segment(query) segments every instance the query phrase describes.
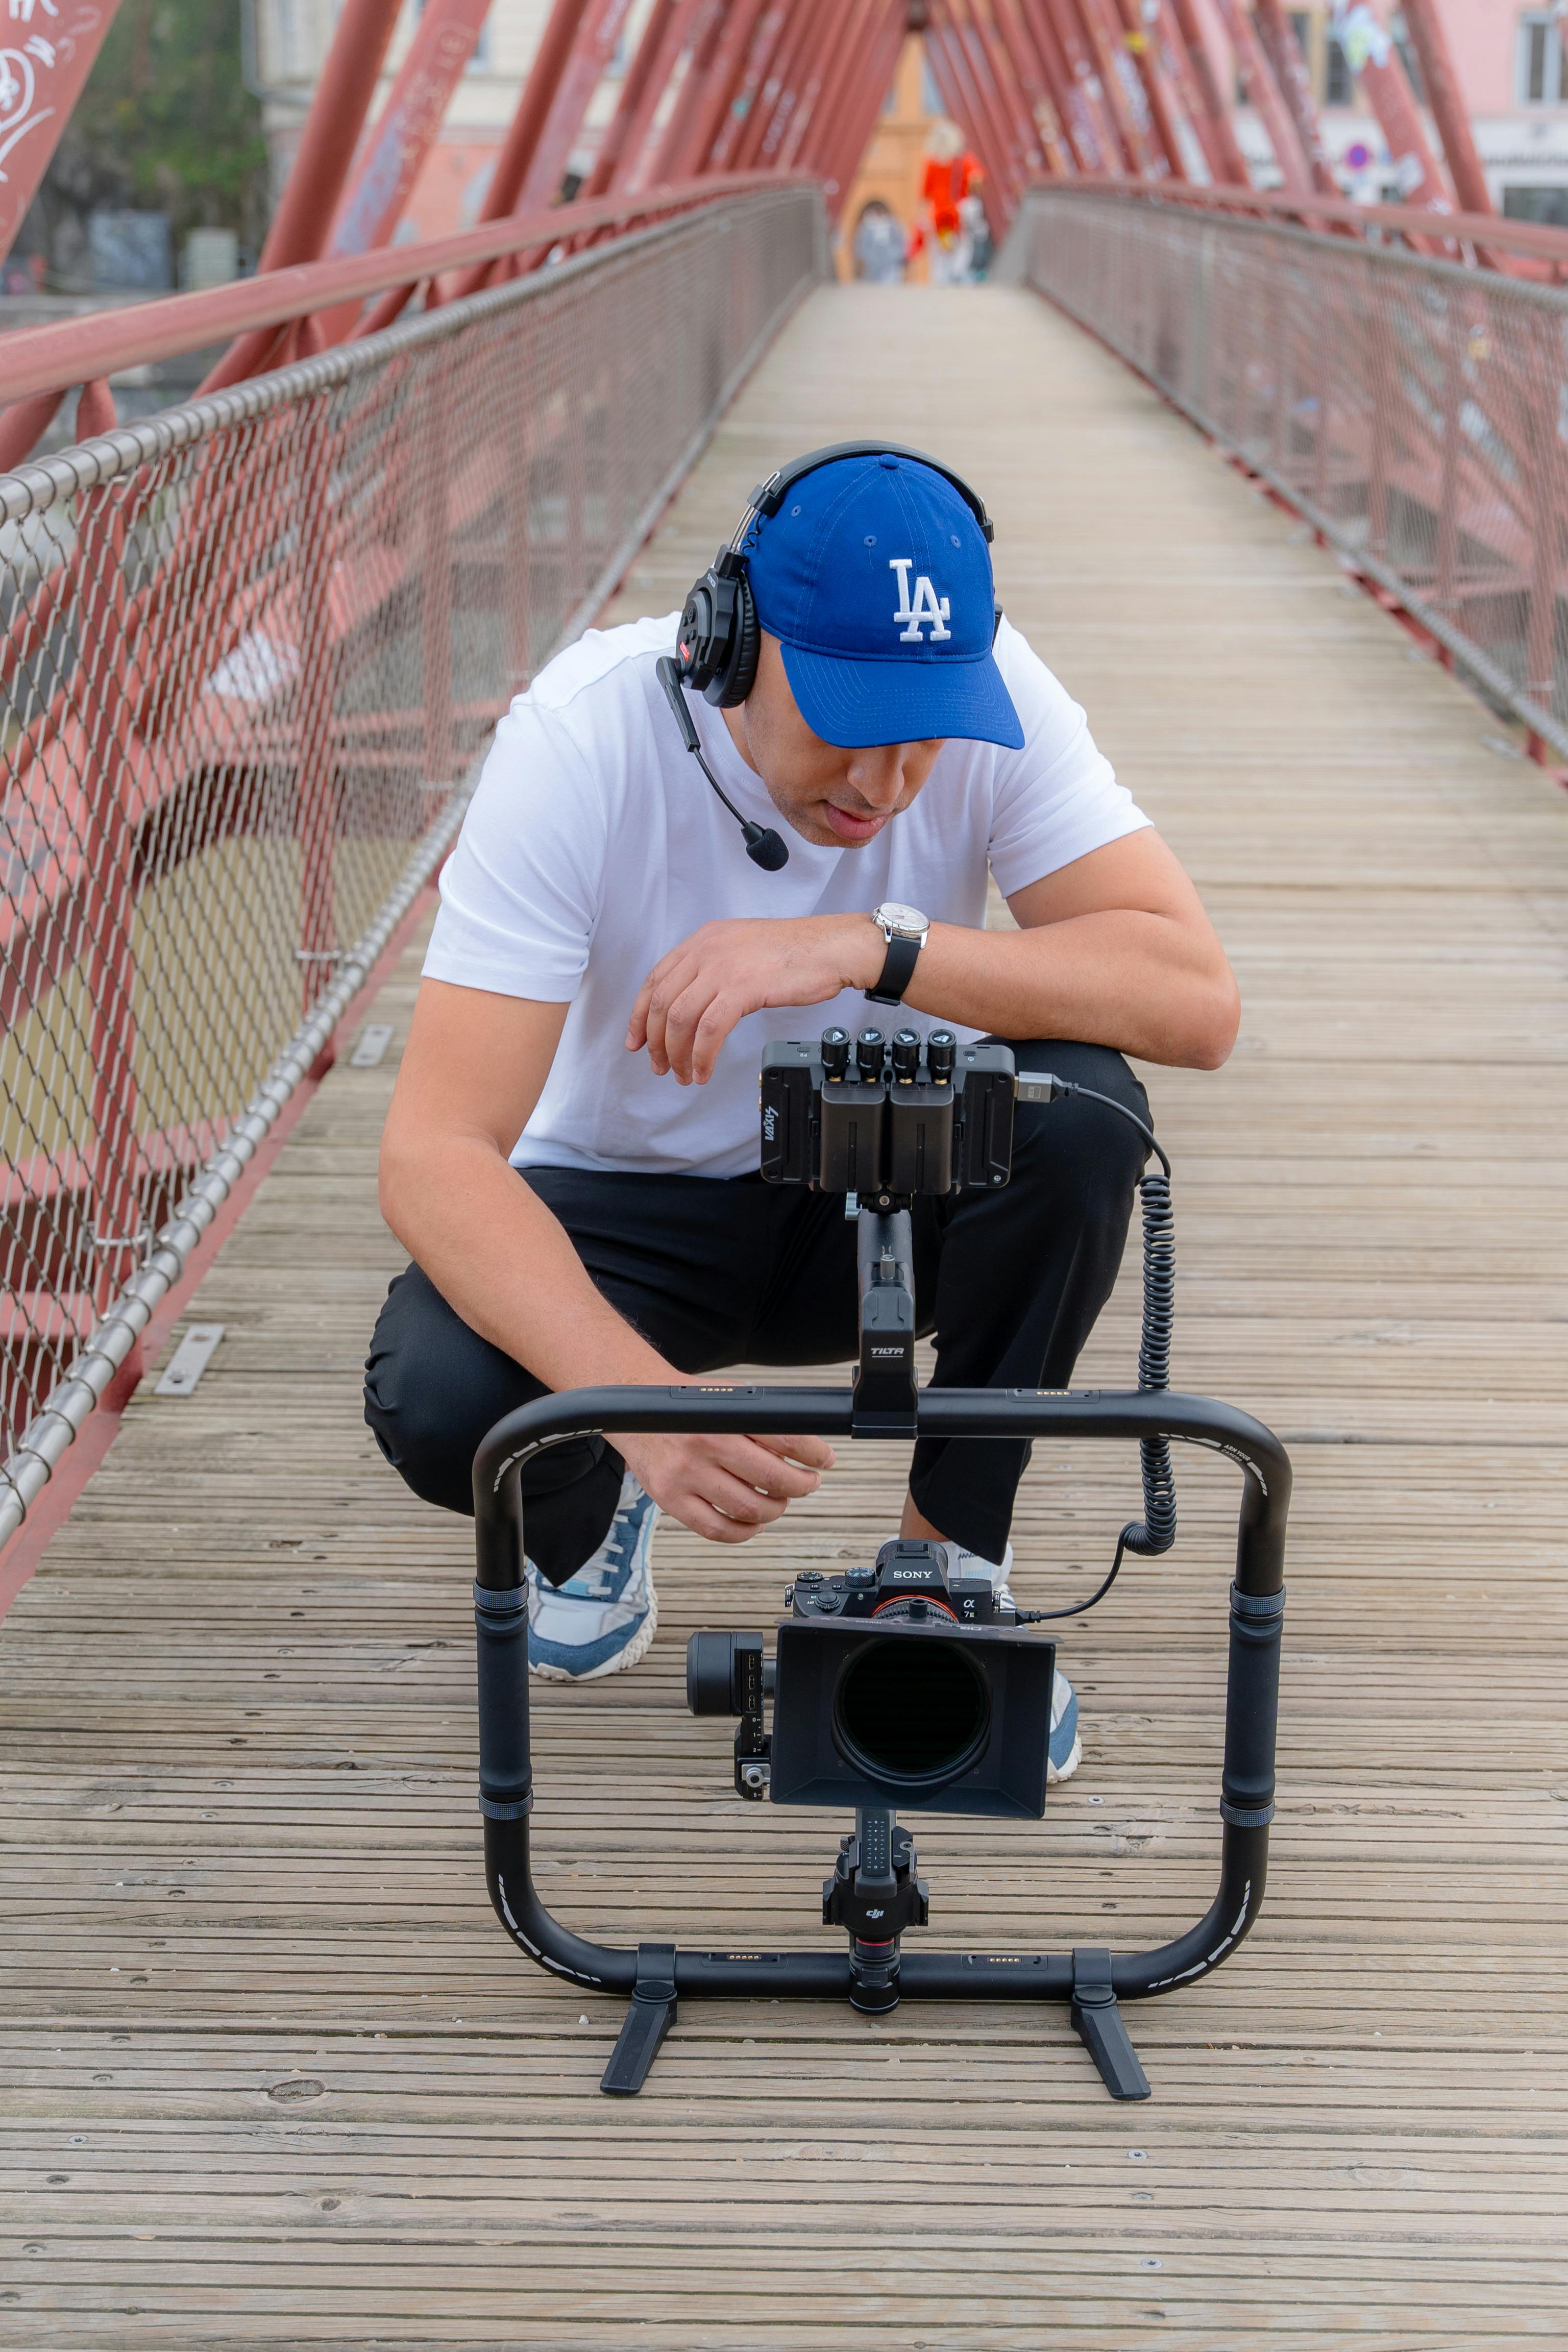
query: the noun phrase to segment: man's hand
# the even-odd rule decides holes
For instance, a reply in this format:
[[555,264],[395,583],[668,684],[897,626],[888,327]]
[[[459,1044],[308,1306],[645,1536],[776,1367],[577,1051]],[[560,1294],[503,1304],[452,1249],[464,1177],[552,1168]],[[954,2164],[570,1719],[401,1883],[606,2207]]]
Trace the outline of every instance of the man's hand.
[[641,985],[625,1040],[629,1051],[646,1048],[656,1075],[673,1074],[681,1085],[703,1084],[711,1076],[721,1045],[742,1017],[767,1007],[824,1003],[846,990],[875,986],[886,960],[885,941],[867,914],[852,913],[805,918],[724,920],[706,924],[662,958]]
[[820,1484],[819,1473],[833,1466],[836,1455],[826,1441],[807,1436],[767,1437],[611,1433],[611,1439],[643,1488],[666,1511],[700,1536],[715,1542],[739,1544],[784,1515],[789,1500],[813,1493]]

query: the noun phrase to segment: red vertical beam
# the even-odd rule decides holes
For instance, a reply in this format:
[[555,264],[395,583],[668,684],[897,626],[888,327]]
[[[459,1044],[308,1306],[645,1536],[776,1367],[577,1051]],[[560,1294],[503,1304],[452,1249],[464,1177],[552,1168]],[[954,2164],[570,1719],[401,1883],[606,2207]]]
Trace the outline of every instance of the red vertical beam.
[[489,9],[490,0],[426,0],[405,60],[351,177],[325,249],[328,257],[376,250],[390,242],[427,152],[439,132],[454,89],[471,56]]
[[[857,0],[806,0],[788,58],[781,63],[780,84],[768,121],[762,126],[750,160],[752,168],[775,168],[806,87],[826,55],[831,56],[839,89],[851,46],[865,12]],[[807,168],[817,168],[815,143]]]
[[970,0],[979,64],[987,77],[994,110],[1009,131],[1009,151],[1016,166],[1019,193],[1031,176],[1042,167],[1038,129],[1026,90],[995,23],[988,0]]
[[1000,183],[988,124],[976,112],[972,81],[964,71],[957,37],[950,24],[939,24],[935,1],[926,46],[947,112],[963,133],[966,142],[980,163],[984,176],[980,187],[993,236],[1000,239],[1005,214],[996,193]]
[[1279,168],[1286,194],[1303,197],[1310,193],[1310,174],[1289,111],[1278,89],[1266,58],[1252,27],[1250,15],[1240,0],[1215,0],[1233,50],[1244,93],[1261,119]]
[[795,12],[778,50],[753,118],[748,118],[742,146],[733,161],[735,169],[752,169],[776,155],[796,102],[796,82],[808,72],[808,58],[815,46],[833,40],[836,54],[841,54],[841,38],[846,14],[844,0],[796,0]]
[[857,108],[887,0],[851,0],[851,6],[840,15],[841,36],[829,54],[820,46],[802,62],[789,114],[771,152],[764,140],[763,161],[781,167],[798,159],[804,167],[828,176],[840,146],[846,120]]
[[682,159],[692,134],[695,120],[704,105],[726,16],[738,0],[707,0],[696,25],[687,69],[648,171],[649,184],[658,184],[684,175]]
[[1308,68],[1281,0],[1254,0],[1255,25],[1280,93],[1285,101],[1315,189],[1319,194],[1337,197],[1341,194],[1323,146]]
[[613,57],[630,0],[597,0],[582,8],[573,47],[552,105],[542,127],[514,209],[524,212],[552,202],[596,89]]
[[258,271],[266,272],[316,259],[323,249],[399,14],[400,0],[344,0],[331,47],[280,199],[259,257]]
[[1084,38],[1072,0],[1030,0],[1048,18],[1069,63],[1075,84],[1093,115],[1097,136],[1106,160],[1103,168],[1113,173],[1135,173],[1135,161],[1123,142],[1119,119],[1108,103],[1092,53]]
[[1246,188],[1251,183],[1245,158],[1235,132],[1229,106],[1219,84],[1196,13],[1194,0],[1169,0],[1207,129],[1216,180]]
[[773,127],[782,132],[773,147],[764,141],[763,156],[777,169],[813,168],[826,174],[830,168],[829,157],[847,110],[854,107],[859,84],[852,78],[864,68],[865,53],[872,35],[874,8],[867,7],[857,26],[850,11],[835,20],[835,39],[817,39],[808,46],[797,72],[794,103],[784,124]]
[[1014,154],[1010,125],[998,114],[994,93],[988,89],[966,16],[965,0],[933,0],[933,13],[940,12],[948,30],[950,64],[953,76],[964,91],[969,116],[982,137],[977,152],[988,174],[982,196],[994,237],[1001,238],[1005,219],[1016,204],[1021,179]]
[[[396,21],[402,0],[345,0],[285,186],[259,258],[258,271],[281,269],[318,258],[328,236]],[[277,341],[277,331],[268,329],[238,337],[198,388],[206,394],[239,381],[265,364]]]
[[[503,219],[521,209],[520,199],[572,57],[584,10],[583,0],[556,0],[520,96],[519,104],[503,142],[479,216],[481,222]],[[466,282],[458,289],[469,290]]]
[[677,0],[656,0],[624,80],[615,111],[602,139],[593,169],[582,193],[584,198],[600,195],[610,190],[627,149],[629,133],[652,84],[652,78],[666,34],[676,13]]
[[[625,190],[643,185],[655,115],[669,85],[704,0],[678,0],[670,10],[654,12],[658,26],[658,44],[626,131],[613,184]],[[656,26],[650,21],[647,37],[652,38]]]
[[1069,131],[1056,88],[1015,0],[992,0],[994,31],[1027,108],[1047,171],[1051,177],[1067,176],[1076,169]]
[[1109,12],[1110,0],[1066,0],[1076,20],[1085,47],[1092,59],[1106,111],[1115,124],[1118,139],[1133,176],[1153,177],[1152,149],[1142,126],[1135,119],[1130,94],[1122,82],[1117,60],[1121,44],[1119,23],[1112,25]]
[[32,0],[10,0],[3,62],[4,89],[0,104],[0,260],[8,253],[85,84],[117,10],[118,0],[99,0],[95,6],[77,6],[64,15],[48,0],[35,22]]
[[[1473,136],[1470,117],[1454,66],[1436,0],[1403,0],[1403,14],[1419,61],[1426,94],[1461,210],[1484,215],[1495,210]],[[1563,18],[1562,30],[1568,38],[1568,18]]]
[[729,118],[758,26],[768,0],[734,0],[722,19],[720,38],[710,71],[709,79],[688,141],[678,162],[675,177],[699,173],[708,167],[722,126]]
[[1401,184],[1401,202],[1439,213],[1454,210],[1454,199],[1446,178],[1428,144],[1415,96],[1394,42],[1368,0],[1363,0],[1347,16],[1336,10],[1334,25],[1352,72],[1359,77],[1365,98],[1378,119]]
[[1122,27],[1122,50],[1132,58],[1143,90],[1155,141],[1172,176],[1183,181],[1187,177],[1186,163],[1177,128],[1178,103],[1171,89],[1151,30],[1144,24],[1139,0],[1118,0]]
[[1079,83],[1044,0],[1017,0],[1022,18],[1031,35],[1057,96],[1057,103],[1079,168],[1089,173],[1110,171],[1116,167],[1104,142],[1103,132]]
[[841,215],[874,130],[908,31],[904,0],[892,0],[873,21],[873,37],[863,64],[853,103],[847,110],[839,126],[838,142],[828,166],[827,181],[837,183],[829,198],[836,221]]
[[719,172],[729,168],[757,104],[780,41],[791,18],[788,0],[771,0],[757,26],[728,113],[718,129],[711,154],[711,168]]

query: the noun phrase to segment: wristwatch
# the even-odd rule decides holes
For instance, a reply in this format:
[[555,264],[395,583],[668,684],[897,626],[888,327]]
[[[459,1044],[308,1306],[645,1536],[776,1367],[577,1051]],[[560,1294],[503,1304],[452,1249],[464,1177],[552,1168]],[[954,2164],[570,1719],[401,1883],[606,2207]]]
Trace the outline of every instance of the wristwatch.
[[914,973],[920,950],[929,935],[930,919],[916,909],[896,902],[885,902],[875,908],[871,919],[881,930],[887,944],[887,957],[876,986],[864,992],[868,1002],[880,1004],[900,1005]]

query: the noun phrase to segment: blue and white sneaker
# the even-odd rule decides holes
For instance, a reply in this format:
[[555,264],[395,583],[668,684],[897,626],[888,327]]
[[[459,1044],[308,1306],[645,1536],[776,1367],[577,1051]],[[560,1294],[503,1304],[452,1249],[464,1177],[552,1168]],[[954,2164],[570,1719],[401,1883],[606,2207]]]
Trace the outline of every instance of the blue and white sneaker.
[[[1081,1760],[1078,1697],[1068,1679],[1058,1667],[1053,1677],[1050,1731],[1047,1756],[1047,1785],[1064,1781],[1074,1775]],[[984,1575],[991,1580],[994,1596],[1016,1606],[1007,1581],[1015,1557],[1009,1542],[1000,1563],[991,1562],[972,1552],[960,1550],[958,1572],[972,1579]]]
[[616,1515],[604,1540],[590,1559],[559,1588],[551,1585],[527,1562],[530,1670],[543,1679],[584,1681],[634,1667],[655,1638],[657,1602],[651,1572],[651,1545],[660,1510],[628,1471],[625,1475]]

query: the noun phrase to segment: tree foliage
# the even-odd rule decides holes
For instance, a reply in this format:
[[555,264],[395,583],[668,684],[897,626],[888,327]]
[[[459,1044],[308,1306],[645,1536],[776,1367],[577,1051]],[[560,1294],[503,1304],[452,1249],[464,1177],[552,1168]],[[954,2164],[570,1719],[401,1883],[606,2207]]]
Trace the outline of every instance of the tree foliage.
[[170,215],[175,243],[193,226],[227,226],[252,250],[264,235],[268,195],[268,158],[258,103],[243,87],[238,0],[122,0],[47,175],[38,200],[44,247],[56,265],[69,272],[89,211],[103,205],[162,211]]

